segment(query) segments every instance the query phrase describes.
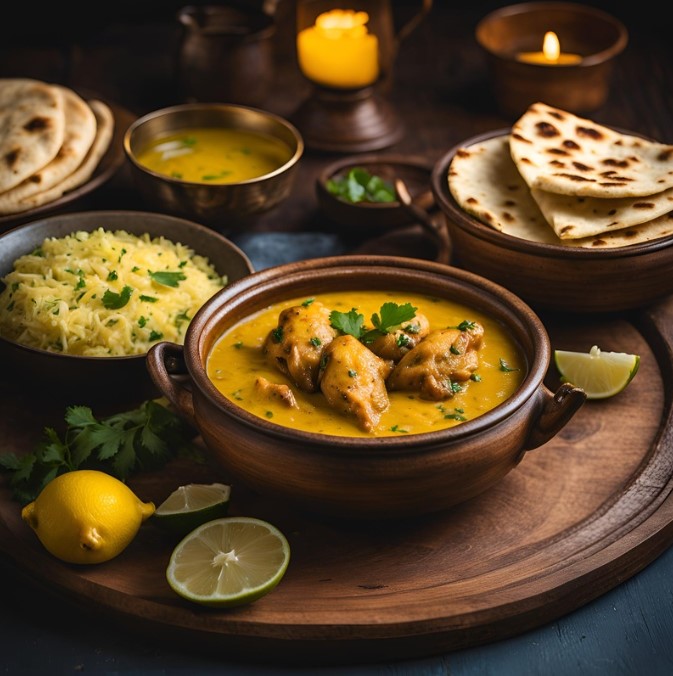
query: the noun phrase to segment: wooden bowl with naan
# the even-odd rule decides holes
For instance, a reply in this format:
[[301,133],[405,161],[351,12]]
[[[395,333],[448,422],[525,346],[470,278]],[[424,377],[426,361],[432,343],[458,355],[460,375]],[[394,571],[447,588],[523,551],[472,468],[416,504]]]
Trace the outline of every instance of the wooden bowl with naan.
[[673,293],[673,146],[646,139],[640,135],[607,127],[539,102],[531,106],[513,126],[474,136],[453,147],[437,161],[431,179],[433,193],[448,222],[455,264],[506,286],[536,308],[582,313],[623,311],[645,307]]

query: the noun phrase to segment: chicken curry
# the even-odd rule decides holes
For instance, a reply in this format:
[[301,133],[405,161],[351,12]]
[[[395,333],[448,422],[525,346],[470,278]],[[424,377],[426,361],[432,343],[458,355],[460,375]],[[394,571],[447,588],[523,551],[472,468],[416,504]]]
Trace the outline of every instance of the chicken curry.
[[526,374],[527,365],[522,351],[502,324],[483,313],[451,300],[414,293],[364,290],[320,294],[313,297],[294,298],[269,307],[228,329],[213,347],[207,362],[207,375],[222,394],[251,413],[286,427],[329,435],[359,437],[417,434],[440,430],[480,416],[509,398],[518,388]]

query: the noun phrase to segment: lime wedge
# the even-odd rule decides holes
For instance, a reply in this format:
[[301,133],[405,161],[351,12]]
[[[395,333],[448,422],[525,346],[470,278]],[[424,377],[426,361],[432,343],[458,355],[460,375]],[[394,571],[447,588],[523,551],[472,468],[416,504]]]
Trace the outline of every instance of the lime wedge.
[[166,572],[166,577],[171,588],[182,597],[201,605],[217,607],[231,607],[254,602],[275,588],[285,574],[290,558],[290,548],[287,539],[276,527],[262,520],[250,517],[226,517],[203,524],[188,534],[173,550]]
[[184,535],[203,523],[226,516],[228,511],[231,489],[229,485],[218,483],[211,484],[189,484],[181,486],[168,496],[156,509],[153,518],[157,525],[176,534]]
[[555,350],[554,357],[556,367],[563,381],[571,383],[583,389],[589,399],[602,399],[610,397],[622,391],[631,381],[638,370],[641,356],[627,353],[601,351],[596,345],[587,353],[559,350]]

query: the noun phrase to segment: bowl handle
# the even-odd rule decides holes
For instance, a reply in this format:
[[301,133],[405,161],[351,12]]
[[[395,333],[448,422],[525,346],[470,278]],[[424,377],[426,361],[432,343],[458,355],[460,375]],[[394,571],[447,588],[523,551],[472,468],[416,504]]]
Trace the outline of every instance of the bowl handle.
[[565,426],[586,400],[586,394],[583,389],[569,383],[563,383],[554,394],[542,385],[543,395],[546,400],[543,405],[541,412],[530,431],[524,445],[524,450],[532,450],[542,445],[551,439]]
[[196,426],[192,392],[188,385],[192,382],[187,376],[188,373],[183,356],[183,346],[165,341],[156,344],[149,349],[146,359],[147,368],[153,381],[158,388],[183,417],[187,419],[192,425]]

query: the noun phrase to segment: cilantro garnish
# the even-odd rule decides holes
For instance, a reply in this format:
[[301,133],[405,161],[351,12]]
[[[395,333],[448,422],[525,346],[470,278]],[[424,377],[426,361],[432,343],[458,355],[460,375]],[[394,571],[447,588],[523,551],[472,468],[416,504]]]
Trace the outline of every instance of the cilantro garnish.
[[379,176],[372,174],[362,167],[353,167],[345,176],[336,176],[326,181],[326,186],[329,193],[350,203],[369,202],[394,202],[397,198],[392,183],[383,179]]
[[154,281],[161,285],[176,288],[179,284],[179,282],[186,279],[186,275],[181,271],[176,272],[162,271],[155,272],[149,271],[149,274],[153,281]]
[[500,366],[500,370],[504,372],[509,372],[518,371],[519,369],[520,368],[510,367],[508,364],[503,358],[500,358],[499,361]]
[[0,471],[10,472],[9,483],[14,499],[24,504],[34,500],[48,482],[60,474],[79,469],[99,469],[123,480],[136,471],[160,468],[173,457],[186,452],[195,453],[196,449],[190,443],[197,433],[185,421],[154,399],[141,403],[138,408],[99,419],[95,418],[91,409],[85,406],[70,406],[65,410],[66,429],[61,437],[54,428],[44,427],[43,436],[33,452],[19,457],[12,453],[0,454]]
[[347,313],[336,311],[331,311],[329,317],[331,326],[345,334],[351,335],[359,339],[363,333],[364,316],[358,312],[354,307]]
[[411,319],[416,316],[416,308],[409,303],[399,305],[393,302],[387,302],[382,305],[378,313],[374,313],[370,318],[374,328],[365,330],[364,323],[364,316],[354,308],[347,313],[336,311],[330,312],[330,322],[333,328],[353,336],[366,343],[371,342],[377,338],[392,332],[398,328],[402,323]]
[[119,294],[110,290],[106,290],[102,298],[102,303],[106,309],[119,309],[125,306],[129,301],[133,290],[130,286],[126,285]]

